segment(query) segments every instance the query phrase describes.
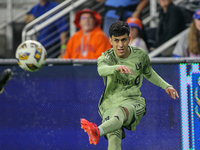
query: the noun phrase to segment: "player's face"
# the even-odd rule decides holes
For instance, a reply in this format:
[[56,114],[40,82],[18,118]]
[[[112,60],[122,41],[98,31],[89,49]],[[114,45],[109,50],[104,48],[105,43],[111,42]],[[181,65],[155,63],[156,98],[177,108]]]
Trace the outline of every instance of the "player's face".
[[200,20],[196,19],[194,19],[195,25],[198,31],[200,31]]
[[95,27],[96,21],[92,15],[93,14],[87,13],[83,13],[80,17],[80,22],[79,23],[81,27],[84,32],[88,32],[92,31]]
[[109,39],[110,43],[113,47],[114,50],[116,54],[119,58],[126,58],[128,57],[130,53],[129,54],[128,45],[130,40],[130,36],[129,38],[128,34],[124,34],[124,35],[116,37],[112,35],[111,39],[110,37]]

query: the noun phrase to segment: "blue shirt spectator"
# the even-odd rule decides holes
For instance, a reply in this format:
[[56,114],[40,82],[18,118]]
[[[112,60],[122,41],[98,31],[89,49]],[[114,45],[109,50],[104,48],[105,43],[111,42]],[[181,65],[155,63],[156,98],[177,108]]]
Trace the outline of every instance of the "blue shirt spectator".
[[[124,1],[120,0],[115,0],[115,2],[112,1],[114,0],[107,0],[105,3],[106,6],[111,6],[117,8],[121,6],[121,7],[125,7],[133,5],[135,6],[136,5],[139,3],[139,0],[122,0]],[[118,10],[108,10],[106,14],[105,15],[106,17],[117,18],[115,19],[120,19],[120,16],[115,13],[117,13],[116,11]],[[124,10],[122,16],[123,18],[127,18],[131,16],[132,15],[134,10],[133,9],[131,10]]]
[[124,21],[125,21],[130,17],[136,18],[140,18],[142,10],[146,7],[149,1],[150,0],[96,0],[97,2],[101,2],[105,1],[105,11],[104,20],[103,29],[107,36],[109,36],[109,32],[108,30],[112,23],[113,23],[119,20]]
[[[69,30],[68,29],[66,21],[64,17],[62,17],[45,27],[46,28],[41,29],[37,37],[37,40],[46,48],[48,55],[48,57],[58,57],[59,54],[60,56],[60,52],[57,52],[63,49],[65,50],[65,46],[63,47],[57,46],[52,52],[53,46],[58,45],[61,43],[61,45],[66,45],[66,35],[65,31]],[[32,15],[33,17],[33,19],[26,21],[27,23],[31,21],[36,18],[37,18],[41,16],[50,10],[58,5],[58,4],[49,0],[40,0],[40,3],[34,6],[28,13],[28,15]],[[49,50],[50,49],[52,50]],[[61,52],[62,54],[62,51]],[[55,54],[56,53],[58,54]]]

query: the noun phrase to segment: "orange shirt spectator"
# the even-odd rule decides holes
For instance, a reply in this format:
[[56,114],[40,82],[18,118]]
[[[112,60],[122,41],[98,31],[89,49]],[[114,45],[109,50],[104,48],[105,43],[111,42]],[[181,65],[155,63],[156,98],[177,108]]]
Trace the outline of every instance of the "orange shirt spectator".
[[97,59],[104,51],[112,47],[111,46],[108,38],[99,26],[102,22],[101,17],[99,13],[91,10],[90,9],[86,9],[79,11],[76,13],[74,22],[77,28],[81,29],[75,33],[69,40],[66,45],[66,49],[65,53],[62,57],[62,58],[67,59],[67,58],[78,59]]

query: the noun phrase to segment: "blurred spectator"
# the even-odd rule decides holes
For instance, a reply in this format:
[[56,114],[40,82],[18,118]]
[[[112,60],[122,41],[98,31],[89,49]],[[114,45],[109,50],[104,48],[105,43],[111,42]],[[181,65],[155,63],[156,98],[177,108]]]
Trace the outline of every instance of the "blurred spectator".
[[183,33],[180,38],[176,45],[174,50],[173,52],[173,56],[176,57],[200,57],[200,9],[196,11],[193,16],[193,20],[190,26],[188,31]]
[[[66,32],[68,29],[66,21],[64,17],[62,17],[47,26],[41,30],[40,31],[38,37],[37,35],[37,40],[46,48],[48,57],[58,57],[59,55],[64,53],[66,46]],[[39,17],[50,10],[58,5],[58,4],[49,0],[39,0],[39,4],[35,5],[28,13],[25,17],[25,22],[28,23]]]
[[130,37],[131,37],[130,41],[129,46],[135,46],[143,49],[146,50],[147,53],[148,51],[145,41],[143,39],[143,32],[142,30],[143,26],[141,21],[139,20],[141,19],[135,18],[128,18],[126,22],[127,22],[130,28]]
[[182,12],[180,8],[172,3],[172,0],[158,0],[161,7],[162,7],[160,11],[159,18],[159,23],[157,29],[156,27],[155,39],[153,39],[155,42],[153,46],[152,45],[153,49],[158,47],[163,44],[170,39],[182,31],[186,28],[185,20]]
[[111,48],[108,38],[99,26],[102,22],[100,14],[98,12],[90,10],[90,9],[79,10],[75,15],[75,18],[74,23],[78,29],[79,28],[81,29],[75,33],[69,40],[67,43],[66,47],[66,51],[62,58],[67,59],[65,58],[84,59],[96,59],[106,50],[110,48]]
[[109,37],[109,32],[108,30],[112,23],[113,23],[119,20],[124,21],[126,21],[128,17],[139,18],[141,17],[141,13],[144,8],[148,5],[149,0],[96,0],[98,2],[103,2],[105,1],[105,11],[103,29],[107,36]]

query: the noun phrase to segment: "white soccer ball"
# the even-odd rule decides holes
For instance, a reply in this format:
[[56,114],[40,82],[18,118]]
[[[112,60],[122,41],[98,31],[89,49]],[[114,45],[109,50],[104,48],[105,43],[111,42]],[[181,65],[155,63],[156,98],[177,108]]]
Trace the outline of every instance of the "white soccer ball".
[[41,68],[42,68],[45,63],[47,57],[47,53],[45,48],[42,45],[42,44],[36,41],[32,40],[28,40],[26,41],[21,43],[18,47],[16,51],[15,56],[18,61],[19,66],[23,69],[27,71],[28,71],[32,72],[37,71]]

